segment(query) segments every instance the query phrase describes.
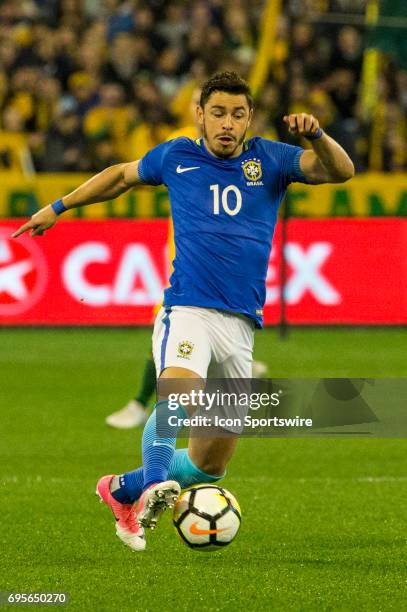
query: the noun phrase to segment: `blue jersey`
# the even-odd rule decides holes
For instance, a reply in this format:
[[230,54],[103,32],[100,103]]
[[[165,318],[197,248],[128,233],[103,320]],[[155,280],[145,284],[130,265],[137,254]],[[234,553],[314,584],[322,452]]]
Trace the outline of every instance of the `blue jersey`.
[[307,182],[300,168],[300,157],[303,152],[302,148],[255,137],[245,142],[241,156],[226,159],[218,158],[207,151],[203,138],[196,141],[182,137],[157,145],[140,160],[138,172],[141,180],[150,185],[164,184],[168,187],[174,228],[175,251],[174,270],[164,296],[164,306],[191,306],[213,308],[241,314],[253,319],[258,327],[262,327],[262,313],[266,292],[266,277],[273,235],[279,207],[289,183],[294,181]]

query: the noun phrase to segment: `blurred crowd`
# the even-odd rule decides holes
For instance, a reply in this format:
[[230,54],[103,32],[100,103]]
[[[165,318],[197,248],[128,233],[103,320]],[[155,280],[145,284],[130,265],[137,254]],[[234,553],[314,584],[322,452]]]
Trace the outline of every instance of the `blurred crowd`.
[[[217,70],[234,69],[248,79],[256,58],[265,0],[193,0],[187,1],[151,0],[147,2],[130,0],[0,0],[0,167],[50,172],[69,171],[96,172],[116,162],[138,158],[178,128],[192,123],[189,109],[192,91],[208,76]],[[387,60],[380,70],[378,98],[373,117],[367,117],[358,97],[364,46],[364,33],[360,26],[323,24],[300,18],[290,19],[284,14],[278,18],[277,37],[268,79],[256,101],[256,109],[252,132],[290,142],[281,117],[288,112],[311,112],[318,117],[322,126],[349,151],[359,170],[374,169],[388,171],[406,169],[407,74]],[[330,4],[320,0],[321,10]]]

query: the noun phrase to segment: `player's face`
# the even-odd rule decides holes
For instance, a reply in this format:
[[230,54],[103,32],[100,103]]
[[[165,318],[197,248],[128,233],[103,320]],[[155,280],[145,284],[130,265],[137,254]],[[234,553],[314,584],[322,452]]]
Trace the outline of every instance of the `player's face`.
[[204,109],[198,106],[198,120],[201,126],[207,147],[215,156],[223,158],[236,157],[242,152],[242,144],[245,138],[246,133],[250,123],[253,111],[249,107],[245,94],[232,94],[220,91],[212,94],[206,103]]

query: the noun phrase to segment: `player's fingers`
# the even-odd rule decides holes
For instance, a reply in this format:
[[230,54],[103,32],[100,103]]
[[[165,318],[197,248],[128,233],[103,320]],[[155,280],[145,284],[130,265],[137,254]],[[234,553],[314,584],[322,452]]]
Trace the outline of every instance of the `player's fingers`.
[[11,236],[13,238],[15,238],[19,236],[26,231],[32,227],[32,221],[29,221],[18,228]]
[[44,233],[45,229],[40,225],[36,226],[35,225],[30,234],[30,236],[42,236]]
[[305,114],[303,113],[297,115],[297,123],[298,131],[300,134],[304,133],[304,122]]
[[304,114],[304,132],[306,133],[310,133],[312,129],[313,125],[313,121],[314,117],[311,115],[306,114],[305,116]]
[[292,114],[288,116],[288,123],[290,131],[295,132],[297,131],[297,127],[296,116],[295,114]]
[[311,131],[314,135],[316,133],[320,126],[319,127],[319,122],[317,118],[313,117],[313,122]]

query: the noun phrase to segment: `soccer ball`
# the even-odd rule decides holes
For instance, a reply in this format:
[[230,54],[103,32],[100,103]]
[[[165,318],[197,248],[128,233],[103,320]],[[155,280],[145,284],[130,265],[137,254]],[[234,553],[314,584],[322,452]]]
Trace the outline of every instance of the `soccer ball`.
[[182,493],[175,505],[173,515],[173,523],[183,542],[193,549],[203,551],[214,551],[231,543],[239,531],[241,520],[241,512],[238,502],[230,492],[223,488],[213,485],[202,484],[191,488]]

